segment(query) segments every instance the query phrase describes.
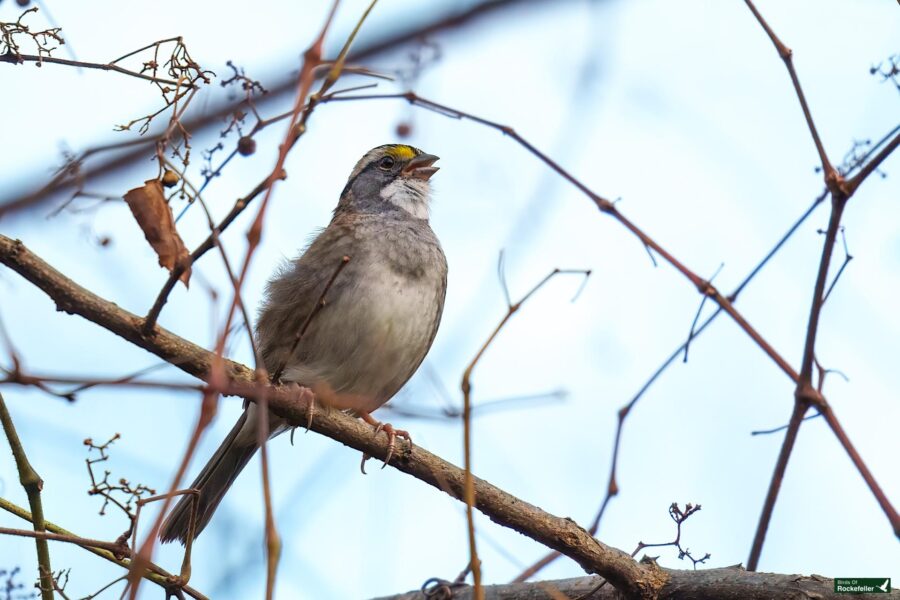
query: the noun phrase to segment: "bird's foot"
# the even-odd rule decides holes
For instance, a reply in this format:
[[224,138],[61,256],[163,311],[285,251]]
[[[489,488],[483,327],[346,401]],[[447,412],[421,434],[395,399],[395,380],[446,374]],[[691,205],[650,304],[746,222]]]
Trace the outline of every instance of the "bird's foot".
[[[306,433],[310,430],[317,407],[316,397],[314,393],[310,388],[302,386],[295,382],[290,382],[286,385],[293,391],[299,392],[299,396],[300,401],[306,403],[307,407],[307,414]],[[296,427],[291,429],[291,443],[293,446],[293,435]]]
[[[388,438],[388,450],[383,464],[382,469],[386,467],[393,455],[396,445],[396,438],[400,437],[406,440],[412,448],[412,443],[410,434],[404,430],[396,429],[389,423],[384,423],[377,420],[367,413],[361,413],[360,418],[371,425],[375,428],[374,433],[377,436],[379,432],[384,431]],[[366,474],[365,467],[366,461],[371,457],[364,453],[360,467],[363,474]]]

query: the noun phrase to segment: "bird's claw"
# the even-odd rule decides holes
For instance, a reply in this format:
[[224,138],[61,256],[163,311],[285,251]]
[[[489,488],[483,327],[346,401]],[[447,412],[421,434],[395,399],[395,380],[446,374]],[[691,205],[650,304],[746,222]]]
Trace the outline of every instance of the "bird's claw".
[[[362,416],[363,420],[375,427],[374,434],[376,437],[383,430],[388,437],[388,446],[387,453],[381,468],[385,468],[388,464],[393,456],[396,445],[396,438],[400,437],[408,441],[411,449],[412,445],[411,436],[407,431],[394,428],[390,423],[385,423],[377,421],[370,415],[367,414]],[[366,474],[365,467],[365,462],[372,457],[364,453],[360,467],[363,474]]]
[[385,468],[392,458],[396,445],[396,438],[399,437],[407,440],[411,446],[411,438],[408,432],[404,430],[395,429],[390,423],[379,423],[375,430],[376,437],[378,433],[383,430],[388,436],[388,450],[385,459],[381,468]]
[[307,405],[307,415],[306,432],[310,430],[317,407],[316,398],[314,393],[310,388],[302,386],[296,382],[292,382],[290,387],[298,389],[300,393],[300,400],[305,402]]
[[[317,406],[315,394],[313,392],[310,388],[302,386],[295,382],[290,382],[289,386],[293,389],[299,390],[300,400],[307,404],[307,420],[305,429],[307,433],[310,431],[314,416],[316,413]],[[293,437],[296,427],[291,427],[290,438],[291,445],[293,445]]]

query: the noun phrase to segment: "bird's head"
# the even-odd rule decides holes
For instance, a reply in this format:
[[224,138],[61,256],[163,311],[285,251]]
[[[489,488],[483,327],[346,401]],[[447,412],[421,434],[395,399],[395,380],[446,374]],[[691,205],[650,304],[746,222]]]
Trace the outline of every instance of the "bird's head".
[[430,199],[430,177],[439,170],[433,165],[439,158],[408,145],[390,144],[377,147],[366,153],[358,162],[352,172],[344,189],[337,210],[353,210],[363,212],[380,212],[401,210],[418,219],[427,219]]

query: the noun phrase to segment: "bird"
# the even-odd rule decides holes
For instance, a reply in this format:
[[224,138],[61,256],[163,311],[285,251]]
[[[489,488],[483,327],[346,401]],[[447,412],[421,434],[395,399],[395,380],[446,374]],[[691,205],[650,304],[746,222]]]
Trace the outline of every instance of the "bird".
[[[431,177],[440,169],[433,165],[439,158],[406,144],[386,144],[366,152],[353,168],[328,225],[319,232],[301,255],[278,268],[266,285],[255,329],[259,357],[275,383],[295,385],[313,394],[316,402],[358,416],[389,437],[389,460],[397,437],[409,439],[409,433],[378,422],[370,414],[393,397],[418,369],[433,343],[442,316],[447,286],[447,262],[440,242],[430,226]],[[245,402],[244,412],[190,487],[198,493],[183,495],[160,529],[161,541],[187,543],[206,527],[223,497],[258,448],[260,410],[256,404]],[[286,420],[269,413],[269,439],[293,428]]]

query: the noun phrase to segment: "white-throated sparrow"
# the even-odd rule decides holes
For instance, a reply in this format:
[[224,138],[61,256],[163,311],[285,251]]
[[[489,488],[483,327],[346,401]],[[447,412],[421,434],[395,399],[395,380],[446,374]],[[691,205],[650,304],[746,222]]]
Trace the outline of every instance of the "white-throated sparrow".
[[[280,372],[280,381],[295,383],[313,390],[319,403],[355,414],[384,430],[393,444],[394,436],[407,434],[376,422],[369,414],[394,396],[421,364],[435,337],[442,314],[447,282],[447,263],[439,242],[429,225],[430,177],[439,169],[432,165],[438,158],[407,145],[382,145],[367,152],[353,169],[329,225],[319,233],[302,255],[279,269],[268,284],[259,316],[256,334],[264,365],[270,373]],[[159,537],[164,541],[187,541],[192,502],[198,502],[194,537],[204,529],[227,490],[258,448],[258,407],[251,402],[191,487],[200,491],[195,501],[190,495],[183,496],[165,522]],[[295,340],[345,255],[351,258],[327,291],[327,303],[315,313],[299,341]],[[290,428],[284,420],[270,414],[270,438]]]

